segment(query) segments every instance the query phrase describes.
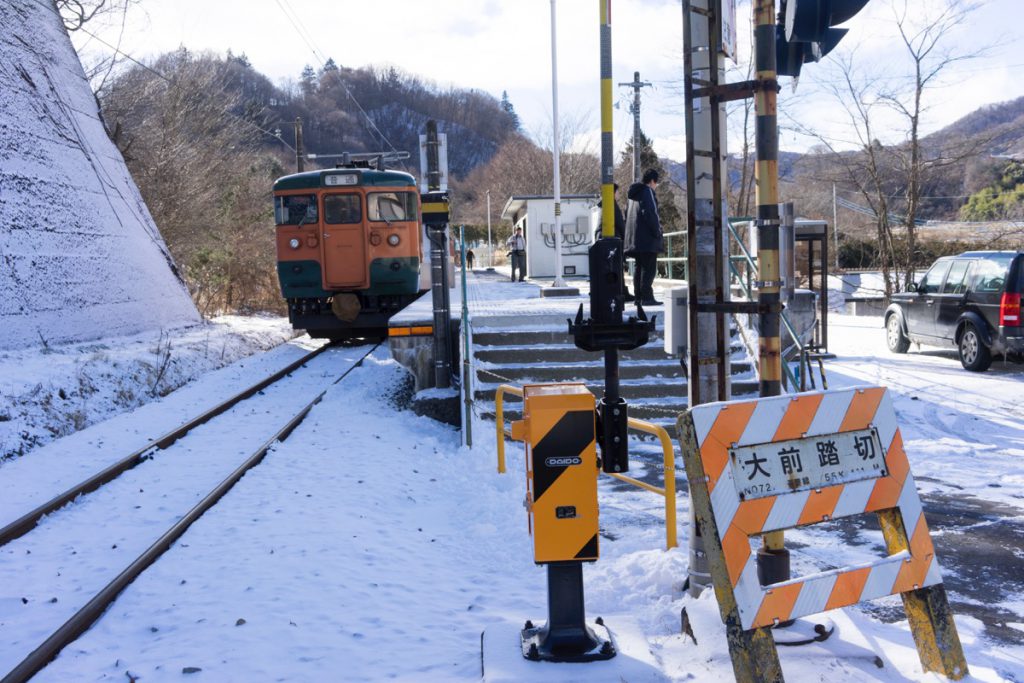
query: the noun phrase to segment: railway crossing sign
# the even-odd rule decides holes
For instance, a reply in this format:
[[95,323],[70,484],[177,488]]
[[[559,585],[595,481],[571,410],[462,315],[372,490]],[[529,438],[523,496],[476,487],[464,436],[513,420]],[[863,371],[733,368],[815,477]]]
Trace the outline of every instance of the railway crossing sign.
[[[789,620],[897,593],[901,594],[924,670],[960,680],[968,671],[941,579],[940,569],[902,441],[890,395],[884,387],[865,387],[699,405],[679,417],[678,425],[694,509],[704,540],[722,617],[726,624],[735,673],[739,681],[782,681],[770,627]],[[813,575],[769,585],[761,585],[750,539],[766,533],[864,513],[878,514],[888,554],[871,562],[839,567]]]

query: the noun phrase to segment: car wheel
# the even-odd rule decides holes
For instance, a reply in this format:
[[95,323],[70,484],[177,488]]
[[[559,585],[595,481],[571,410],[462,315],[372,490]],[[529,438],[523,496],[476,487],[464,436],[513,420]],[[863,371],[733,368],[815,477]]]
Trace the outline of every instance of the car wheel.
[[958,345],[959,357],[964,368],[970,371],[979,372],[985,371],[990,367],[992,360],[991,351],[984,343],[979,332],[973,324],[968,323],[963,331]]
[[906,353],[910,345],[909,339],[904,335],[899,315],[893,314],[888,319],[886,325],[886,335],[887,345],[890,351],[896,353]]

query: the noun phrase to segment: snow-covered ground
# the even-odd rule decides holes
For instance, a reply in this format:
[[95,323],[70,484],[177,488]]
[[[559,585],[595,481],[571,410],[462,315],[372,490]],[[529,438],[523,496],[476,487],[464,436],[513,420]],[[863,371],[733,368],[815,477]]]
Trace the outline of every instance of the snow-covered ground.
[[5,464],[41,445],[118,414],[146,404],[211,371],[258,352],[273,348],[295,335],[286,318],[273,316],[261,317],[224,316],[196,326],[164,332],[157,331],[128,337],[110,337],[94,342],[0,351],[0,478]]
[[[546,615],[546,571],[534,565],[524,509],[523,451],[519,444],[507,445],[509,474],[497,475],[493,425],[478,424],[475,448],[463,448],[455,430],[403,409],[393,396],[407,381],[403,370],[380,349],[314,406],[307,420],[126,591],[98,623],[37,676],[38,681],[143,680],[291,681],[479,680],[481,631],[504,632]],[[881,320],[833,316],[830,338],[840,359],[828,365],[832,387],[881,382],[892,389],[909,457],[921,490],[974,681],[1024,681],[1024,542],[1020,459],[1024,452],[1019,395],[1024,368],[997,364],[986,374],[964,372],[952,352],[929,351],[896,356],[885,350]],[[629,640],[650,651],[650,680],[732,680],[725,638],[711,591],[695,601],[684,594],[688,506],[684,486],[679,498],[680,548],[665,552],[661,499],[603,478],[600,493],[602,521],[601,560],[584,568],[588,615],[639,635]],[[77,564],[76,548],[90,542],[89,518],[103,526],[102,491],[45,520],[37,531],[0,549],[0,649],[12,648],[8,630],[25,612],[52,613],[54,623],[91,596],[62,580]],[[815,647],[779,648],[783,668],[789,681],[938,681],[920,668],[898,597],[832,614],[838,634]],[[17,461],[23,480],[44,488],[76,460],[125,447],[190,410],[195,413],[229,390],[221,384],[247,384],[298,350],[290,343],[261,357],[220,370],[145,407],[46,446]],[[786,533],[797,574],[877,555],[880,536],[868,524],[836,525]],[[121,569],[128,552],[96,543],[91,555],[96,581]],[[535,666],[556,680],[595,680],[604,664]],[[141,491],[133,502],[145,516],[166,505]],[[698,644],[680,634],[680,612],[686,606]],[[0,501],[0,525],[24,510]],[[31,577],[17,575],[31,558]],[[167,504],[162,516],[185,513]],[[132,470],[139,477],[159,461]],[[165,530],[153,522],[151,539]],[[637,462],[637,472],[657,468]]]

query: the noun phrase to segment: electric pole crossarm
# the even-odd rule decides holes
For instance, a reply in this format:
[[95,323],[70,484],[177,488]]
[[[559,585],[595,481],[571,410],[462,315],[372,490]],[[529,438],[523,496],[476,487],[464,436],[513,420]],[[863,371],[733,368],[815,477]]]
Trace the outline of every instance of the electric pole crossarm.
[[751,80],[714,86],[707,81],[694,79],[694,83],[705,87],[694,88],[693,97],[697,98],[710,97],[713,103],[721,103],[750,98],[767,88],[773,88],[777,93],[779,88],[777,82],[773,85],[761,81]]

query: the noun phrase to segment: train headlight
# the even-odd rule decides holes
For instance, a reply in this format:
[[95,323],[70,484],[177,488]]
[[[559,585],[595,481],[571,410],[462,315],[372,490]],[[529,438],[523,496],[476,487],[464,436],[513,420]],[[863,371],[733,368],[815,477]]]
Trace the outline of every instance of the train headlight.
[[300,246],[300,240],[297,238],[291,238],[289,241],[289,246],[294,249],[298,249]]
[[387,239],[389,245],[393,247],[398,246],[400,242],[400,236],[397,234],[390,234]]

